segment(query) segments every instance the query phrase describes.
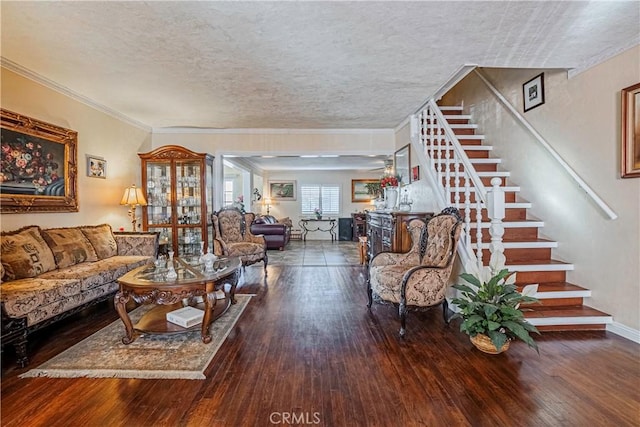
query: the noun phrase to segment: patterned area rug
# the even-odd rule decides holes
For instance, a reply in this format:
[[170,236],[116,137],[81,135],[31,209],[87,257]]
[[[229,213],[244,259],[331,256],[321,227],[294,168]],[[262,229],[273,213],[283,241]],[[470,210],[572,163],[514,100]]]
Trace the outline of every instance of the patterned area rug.
[[[237,303],[231,306],[225,314],[211,324],[212,341],[205,345],[201,340],[199,330],[177,335],[141,335],[132,343],[128,345],[122,344],[121,340],[125,332],[123,324],[119,319],[36,368],[20,375],[21,378],[42,376],[65,378],[85,377],[94,378],[135,378],[158,379],[205,379],[204,371],[211,361],[250,301],[252,295],[236,294]],[[134,323],[154,305],[144,305],[131,312],[130,317]]]

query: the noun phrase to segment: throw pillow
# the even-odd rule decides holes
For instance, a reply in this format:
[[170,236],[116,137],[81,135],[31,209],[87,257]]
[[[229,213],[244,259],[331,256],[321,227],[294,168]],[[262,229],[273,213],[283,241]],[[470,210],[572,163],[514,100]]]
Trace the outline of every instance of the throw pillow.
[[42,230],[42,234],[52,251],[58,268],[63,268],[84,262],[92,262],[98,260],[97,255],[92,245],[79,228],[58,228]]
[[15,231],[1,233],[1,261],[4,271],[3,280],[6,281],[32,277],[55,269],[56,265],[53,254],[51,250],[45,241],[38,226],[28,226]]
[[97,255],[98,259],[106,259],[117,255],[117,244],[112,232],[111,225],[106,224],[95,226],[87,226],[79,228],[92,245]]
[[285,217],[285,218],[280,219],[279,218],[278,223],[283,224],[288,227],[292,227],[292,221],[289,217]]

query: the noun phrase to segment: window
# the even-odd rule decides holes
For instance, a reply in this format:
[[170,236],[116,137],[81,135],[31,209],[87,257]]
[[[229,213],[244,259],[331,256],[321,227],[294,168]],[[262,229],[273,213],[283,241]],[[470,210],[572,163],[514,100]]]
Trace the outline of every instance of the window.
[[316,208],[318,208],[326,215],[334,214],[335,215],[339,214],[340,208],[340,186],[322,185],[302,185],[300,189],[301,199],[301,210],[302,214],[313,214]]
[[233,195],[234,181],[232,180],[225,180],[224,185],[224,206],[228,205],[233,204],[234,200],[233,199]]

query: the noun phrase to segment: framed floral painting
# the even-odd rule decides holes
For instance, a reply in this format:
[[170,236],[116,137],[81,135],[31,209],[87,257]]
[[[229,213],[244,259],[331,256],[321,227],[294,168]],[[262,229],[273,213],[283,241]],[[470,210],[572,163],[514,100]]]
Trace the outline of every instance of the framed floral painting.
[[0,213],[50,212],[73,212],[78,211],[77,195],[77,132],[44,122],[0,108],[0,149],[1,153],[0,186]]

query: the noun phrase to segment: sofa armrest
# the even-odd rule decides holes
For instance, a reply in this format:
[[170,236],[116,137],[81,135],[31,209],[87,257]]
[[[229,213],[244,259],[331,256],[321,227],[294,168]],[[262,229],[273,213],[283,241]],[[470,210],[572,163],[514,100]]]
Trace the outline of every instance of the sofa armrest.
[[156,258],[158,254],[159,244],[159,232],[113,232],[118,248],[118,255],[131,256],[148,256],[154,258]]
[[257,235],[287,235],[287,227],[283,224],[257,224],[253,223],[250,228],[252,234]]

